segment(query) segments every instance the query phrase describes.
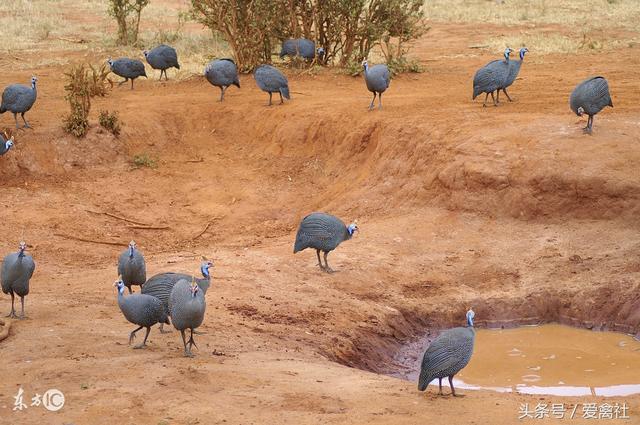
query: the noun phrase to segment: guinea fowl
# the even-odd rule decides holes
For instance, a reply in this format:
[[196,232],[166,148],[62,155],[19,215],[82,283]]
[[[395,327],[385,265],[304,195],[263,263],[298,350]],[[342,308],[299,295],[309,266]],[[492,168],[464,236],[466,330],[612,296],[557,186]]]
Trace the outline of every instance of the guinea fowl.
[[570,99],[570,107],[579,117],[586,113],[589,117],[584,132],[591,134],[592,130],[594,116],[606,106],[614,107],[610,95],[607,80],[601,76],[597,76],[588,79],[578,84],[571,94]]
[[485,99],[483,103],[483,107],[486,107],[486,102],[489,94],[491,95],[495,106],[498,106],[498,100],[494,96],[493,92],[503,88],[509,76],[509,59],[510,55],[513,51],[510,47],[504,50],[504,60],[495,60],[487,64],[476,72],[473,82],[473,92],[472,101],[481,93],[486,93]]
[[19,84],[13,84],[6,87],[2,95],[2,101],[0,107],[0,114],[9,111],[13,113],[15,121],[16,128],[20,128],[17,118],[17,114],[20,113],[24,123],[24,128],[31,128],[25,118],[25,113],[31,109],[35,102],[37,97],[37,89],[36,87],[37,79],[34,75],[31,79],[31,87]]
[[136,285],[140,286],[144,284],[146,280],[146,267],[144,258],[140,251],[138,250],[134,241],[131,241],[128,248],[122,252],[119,258],[117,271],[119,276],[121,276],[123,281],[129,290],[129,293],[132,293],[131,286]]
[[134,347],[136,350],[146,346],[146,342],[150,332],[151,327],[157,323],[169,323],[167,315],[161,301],[155,297],[143,294],[134,294],[124,297],[124,291],[125,285],[121,278],[114,283],[118,290],[118,304],[123,314],[128,321],[139,326],[130,333],[129,344],[134,340],[136,332],[143,328],[146,328],[146,333],[142,343]]
[[382,94],[390,86],[390,74],[387,66],[383,64],[374,65],[373,67],[369,68],[368,61],[365,59],[362,63],[364,70],[364,76],[366,84],[368,90],[373,93],[373,98],[369,107],[369,111],[373,109],[376,96],[378,94],[379,104],[379,109],[383,108],[381,100]]
[[11,295],[12,304],[10,314],[6,317],[16,318],[14,303],[15,295],[21,297],[21,312],[20,319],[25,319],[24,304],[24,298],[29,292],[29,283],[35,269],[35,263],[31,255],[24,254],[27,247],[25,242],[20,242],[18,252],[10,254],[4,257],[0,275],[1,285],[3,293]]
[[282,60],[285,56],[294,57],[298,56],[308,60],[314,59],[316,56],[321,59],[324,55],[324,49],[320,47],[321,48],[316,49],[314,41],[303,38],[298,39],[291,39],[285,40],[282,44],[281,51],[279,55]]
[[283,97],[290,100],[290,96],[287,78],[279,70],[272,66],[268,65],[261,65],[254,71],[254,77],[259,88],[269,94],[269,101],[268,106],[272,106],[272,93],[276,93],[280,94],[281,104],[284,103]]
[[233,60],[225,57],[224,59],[214,60],[208,63],[204,71],[204,75],[208,82],[214,86],[219,87],[221,91],[220,98],[221,103],[224,99],[224,95],[226,90],[229,86],[234,85],[240,89],[240,84],[238,76],[237,66]]
[[14,144],[14,140],[13,136],[7,139],[0,134],[0,156],[1,156],[8,152]]
[[453,377],[468,364],[473,353],[475,338],[475,331],[473,324],[475,313],[471,309],[466,313],[467,327],[459,327],[443,331],[429,346],[425,352],[423,358],[418,383],[418,387],[419,391],[424,391],[432,380],[439,379],[439,394],[442,395],[442,378],[448,377],[453,397],[456,395],[453,383]]
[[[171,315],[169,307],[169,299],[174,285],[180,280],[191,280],[192,276],[188,274],[168,272],[155,275],[148,280],[142,287],[141,293],[151,295],[159,299],[162,303],[168,315]],[[214,264],[210,261],[205,261],[201,263],[200,270],[203,278],[195,280],[204,296],[210,286],[211,280],[210,269]],[[160,328],[161,333],[166,333],[163,328],[162,322]]]
[[[316,250],[318,260],[318,264],[321,269],[329,273],[334,272],[329,266],[327,260],[328,253],[335,249],[340,243],[351,238],[358,228],[355,222],[347,226],[338,218],[330,214],[316,212],[306,216],[301,222],[296,237],[294,248],[294,254],[307,248],[312,248]],[[320,251],[324,252],[325,265],[323,265],[320,256]]]
[[[173,326],[181,332],[186,357],[193,357],[191,347],[196,345],[193,336],[194,330],[202,324],[206,307],[205,297],[203,293],[193,277],[190,284],[189,281],[182,279],[177,282],[172,289],[169,301],[169,305]],[[190,329],[190,336],[188,341],[185,337],[185,330]]]
[[509,72],[506,80],[502,88],[498,89],[497,96],[497,101],[499,104],[499,93],[501,89],[507,97],[510,102],[513,101],[509,95],[506,90],[509,87],[513,84],[518,75],[524,59],[525,55],[529,51],[526,47],[522,47],[519,52],[519,60],[515,61],[509,61]]
[[126,79],[119,83],[120,86],[130,80],[131,80],[131,88],[133,91],[134,80],[139,77],[143,76],[147,79],[146,71],[144,65],[140,60],[125,58],[120,58],[115,60],[109,59],[107,61],[113,73]]
[[178,62],[177,53],[175,49],[165,44],[162,44],[149,51],[144,51],[143,53],[147,61],[152,68],[161,70],[160,79],[161,81],[163,73],[166,81],[168,78],[166,70],[173,67],[180,70],[180,66]]

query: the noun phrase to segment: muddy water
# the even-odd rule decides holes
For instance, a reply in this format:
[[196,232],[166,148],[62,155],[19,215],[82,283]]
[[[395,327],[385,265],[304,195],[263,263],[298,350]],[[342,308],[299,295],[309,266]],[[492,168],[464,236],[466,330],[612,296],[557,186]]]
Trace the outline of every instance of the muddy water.
[[[517,392],[533,394],[621,396],[640,393],[640,342],[627,335],[610,332],[597,332],[552,324],[549,325],[521,327],[516,329],[494,330],[481,329],[477,331],[474,353],[471,362],[456,378],[459,388],[479,388],[491,389],[502,392]],[[406,366],[405,371],[395,375],[416,381],[419,370],[422,354],[429,342],[425,341],[408,348],[406,353],[401,353],[397,360]]]

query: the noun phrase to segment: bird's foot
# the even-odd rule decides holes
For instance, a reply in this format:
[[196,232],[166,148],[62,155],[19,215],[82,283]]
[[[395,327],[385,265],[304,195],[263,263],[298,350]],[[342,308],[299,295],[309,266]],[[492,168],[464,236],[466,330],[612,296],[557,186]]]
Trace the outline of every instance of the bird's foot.
[[7,315],[4,317],[13,318],[18,318],[18,316],[14,313],[16,312],[12,311]]
[[326,273],[331,274],[335,273],[335,269],[334,271],[330,266],[329,268],[328,266],[323,269]]
[[133,347],[133,349],[142,349],[146,347],[146,344],[144,343],[140,343],[142,344],[139,344]]
[[129,339],[129,345],[131,345],[135,338],[135,333],[131,333]]
[[583,129],[583,133],[586,134],[592,134],[592,129],[588,127],[584,127]]
[[193,353],[189,350],[191,349],[185,349],[185,351],[184,356],[190,358],[191,358],[195,357]]
[[20,320],[27,320],[29,319],[26,315],[22,314],[19,316],[17,316],[17,319]]
[[453,397],[457,397],[462,398],[466,396],[463,394],[459,394],[453,393],[452,395]]

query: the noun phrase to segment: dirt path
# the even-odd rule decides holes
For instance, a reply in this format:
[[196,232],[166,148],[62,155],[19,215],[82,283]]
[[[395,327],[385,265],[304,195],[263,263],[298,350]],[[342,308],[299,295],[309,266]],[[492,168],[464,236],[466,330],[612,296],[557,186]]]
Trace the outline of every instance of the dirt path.
[[[39,102],[29,115],[35,130],[18,134],[16,149],[1,159],[1,252],[12,251],[23,233],[38,264],[26,306],[29,320],[13,323],[9,337],[0,343],[0,423],[149,423],[184,424],[341,423],[410,424],[443,421],[454,424],[515,424],[520,403],[583,403],[587,400],[468,391],[460,399],[417,393],[415,384],[349,367],[387,373],[398,346],[433,328],[460,324],[465,308],[473,304],[480,326],[548,321],[640,333],[639,257],[640,153],[638,146],[640,60],[635,47],[591,55],[537,57],[532,50],[511,93],[517,101],[489,109],[470,101],[471,76],[490,56],[460,55],[479,35],[467,26],[437,24],[416,50],[425,63],[426,73],[394,78],[382,111],[367,112],[369,97],[361,80],[324,71],[318,75],[290,76],[293,101],[266,109],[267,96],[258,91],[250,76],[242,77],[242,90],[229,89],[224,105],[216,102],[219,93],[199,78],[180,82],[140,81],[133,92],[123,87],[94,102],[93,110],[118,109],[125,127],[119,140],[96,129],[79,141],[62,134],[59,116],[67,109],[62,98],[62,68],[34,69],[40,79]],[[126,243],[133,237],[146,255],[149,275],[172,269],[195,273],[202,255],[215,259],[214,286],[207,295],[207,314],[195,359],[183,359],[179,333],[160,335],[154,328],[147,350],[131,350],[126,337],[132,329],[119,312],[113,287],[118,247],[70,240],[60,235]],[[311,251],[292,255],[293,238],[299,219],[312,210],[325,210],[358,222],[362,232],[329,256],[337,274],[320,274]],[[584,123],[568,111],[569,90],[588,75],[603,72],[609,78],[615,106],[597,116],[592,137],[580,133]],[[67,404],[58,414],[35,408],[12,413],[13,397],[22,385],[27,397],[54,387],[64,392]],[[157,168],[132,169],[129,158],[142,152],[157,160]],[[631,423],[640,423],[640,397],[606,399],[630,405]],[[168,230],[132,229],[129,223],[97,212],[108,212]],[[3,69],[2,83],[25,80],[24,72]],[[0,125],[11,126],[12,116],[0,115]],[[6,295],[0,304],[3,312],[10,308]],[[194,239],[211,222],[208,231]]]

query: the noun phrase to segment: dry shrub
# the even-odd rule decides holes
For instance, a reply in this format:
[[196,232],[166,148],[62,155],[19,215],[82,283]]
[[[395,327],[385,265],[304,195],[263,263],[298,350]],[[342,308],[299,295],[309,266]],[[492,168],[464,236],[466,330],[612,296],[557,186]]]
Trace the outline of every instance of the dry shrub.
[[121,129],[121,123],[119,119],[117,111],[110,112],[106,110],[102,110],[104,111],[100,111],[99,118],[99,124],[104,128],[110,132],[115,136],[119,136]]
[[118,27],[118,35],[117,42],[122,45],[133,45],[138,41],[139,27],[142,10],[149,4],[149,0],[109,0],[108,12],[116,20]]
[[106,95],[109,89],[113,87],[113,83],[108,77],[110,72],[110,68],[105,64],[103,64],[99,67],[95,67],[92,65],[88,65],[89,69],[90,75],[89,74],[90,85],[89,89],[91,97],[100,96],[102,97]]
[[86,67],[83,63],[82,65],[73,66],[69,72],[65,73],[67,83],[64,88],[66,93],[65,98],[69,103],[70,107],[70,112],[64,119],[64,127],[66,131],[78,137],[83,137],[87,132],[89,128],[88,117],[91,105],[90,98],[90,90],[91,84]]
[[425,31],[421,25],[423,0],[191,0],[193,17],[213,31],[223,34],[233,51],[240,69],[247,71],[264,62],[270,62],[273,47],[286,38],[305,37],[316,41],[317,47],[323,47],[325,51],[324,62],[337,62],[342,66],[359,61],[368,56],[372,48],[379,45],[388,61],[404,56],[409,42],[419,37]]

